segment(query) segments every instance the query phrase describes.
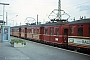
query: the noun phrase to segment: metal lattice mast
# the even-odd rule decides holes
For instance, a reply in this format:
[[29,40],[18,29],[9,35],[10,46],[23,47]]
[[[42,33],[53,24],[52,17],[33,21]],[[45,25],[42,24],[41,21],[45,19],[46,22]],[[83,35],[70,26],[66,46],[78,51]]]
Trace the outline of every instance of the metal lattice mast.
[[60,21],[61,19],[61,0],[59,0],[58,3],[58,13],[57,17],[58,17]]

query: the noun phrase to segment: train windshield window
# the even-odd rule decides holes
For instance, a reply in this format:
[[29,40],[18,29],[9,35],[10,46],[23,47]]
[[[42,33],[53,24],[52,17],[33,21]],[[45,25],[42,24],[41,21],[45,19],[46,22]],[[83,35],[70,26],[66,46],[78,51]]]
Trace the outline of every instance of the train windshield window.
[[45,34],[48,34],[48,29],[46,27],[45,31]]
[[78,30],[78,36],[83,36],[83,27],[79,27]]
[[59,35],[60,33],[60,29],[58,28],[56,28],[56,35]]
[[54,35],[54,28],[50,28],[50,35]]

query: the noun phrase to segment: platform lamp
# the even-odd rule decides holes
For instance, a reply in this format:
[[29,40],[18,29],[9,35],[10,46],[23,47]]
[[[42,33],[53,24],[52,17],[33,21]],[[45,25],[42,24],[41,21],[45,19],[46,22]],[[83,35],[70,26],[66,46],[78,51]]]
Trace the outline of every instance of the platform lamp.
[[6,3],[0,3],[0,5],[3,5],[3,26],[4,24],[4,13],[5,5],[10,5]]
[[[15,15],[15,16],[11,18],[7,21],[7,20],[6,18],[6,23],[9,23],[7,22],[11,20],[12,21],[13,21],[13,26],[14,24],[14,20],[11,19],[13,19],[19,15]],[[7,25],[9,24],[5,24]],[[6,13],[6,15],[7,15],[7,14]]]

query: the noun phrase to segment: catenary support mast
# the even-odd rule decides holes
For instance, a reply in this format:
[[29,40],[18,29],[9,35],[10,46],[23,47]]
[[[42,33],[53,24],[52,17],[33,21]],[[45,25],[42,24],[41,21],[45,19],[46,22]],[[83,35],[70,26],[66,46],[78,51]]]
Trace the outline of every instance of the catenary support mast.
[[58,3],[58,15],[57,16],[60,21],[61,19],[61,0],[59,0]]

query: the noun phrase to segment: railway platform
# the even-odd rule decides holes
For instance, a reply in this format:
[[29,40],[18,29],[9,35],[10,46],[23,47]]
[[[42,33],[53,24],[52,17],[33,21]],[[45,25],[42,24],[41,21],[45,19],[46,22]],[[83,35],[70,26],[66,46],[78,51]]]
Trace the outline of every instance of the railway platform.
[[[25,47],[17,48],[12,47],[9,42],[4,42],[3,44],[0,40],[0,60],[90,60],[90,55],[87,55],[74,52],[69,51],[59,48],[46,45],[34,42],[26,40],[26,44],[27,43]],[[15,38],[17,37],[11,37],[11,39]]]

